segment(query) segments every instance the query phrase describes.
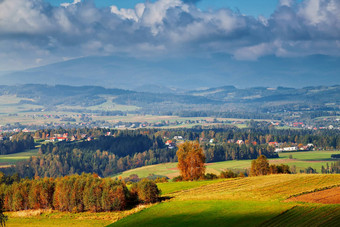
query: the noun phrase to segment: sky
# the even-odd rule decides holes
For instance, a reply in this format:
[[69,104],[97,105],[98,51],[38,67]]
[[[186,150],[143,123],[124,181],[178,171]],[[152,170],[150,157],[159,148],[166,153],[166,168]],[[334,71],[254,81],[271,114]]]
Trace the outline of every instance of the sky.
[[[269,16],[275,9],[279,5],[279,0],[201,0],[199,1],[193,1],[199,9],[206,10],[218,9],[223,8],[229,8],[233,10],[238,10],[244,14],[256,16]],[[95,0],[95,5],[98,7],[108,7],[115,4],[118,8],[134,8],[135,5],[139,3],[145,3],[145,0]],[[48,0],[52,5],[57,6],[63,3],[70,3],[74,0],[65,1],[67,0]],[[150,2],[156,2],[154,0]]]
[[330,56],[340,60],[340,0],[190,0],[155,0],[151,1],[129,0],[0,0],[0,71],[15,71],[88,56],[116,56],[120,55],[154,59],[173,57],[189,58],[192,56],[206,58],[218,54],[228,55],[238,61],[246,61],[253,62],[269,56],[277,58],[299,58],[317,55]]

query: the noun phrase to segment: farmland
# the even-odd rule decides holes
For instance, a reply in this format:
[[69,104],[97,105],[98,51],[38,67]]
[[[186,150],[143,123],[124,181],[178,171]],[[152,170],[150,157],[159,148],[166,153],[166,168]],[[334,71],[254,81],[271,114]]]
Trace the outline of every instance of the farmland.
[[[263,224],[267,226],[300,226],[312,219],[315,225],[334,223],[340,218],[340,205],[302,204],[294,202],[284,202],[285,199],[292,195],[325,187],[339,184],[340,180],[340,175],[302,175],[275,175],[256,177],[242,178],[212,181],[208,184],[202,185],[197,187],[190,182],[182,182],[183,189],[177,188],[172,185],[178,183],[165,183],[159,184],[160,189],[164,192],[164,195],[172,198],[167,202],[163,202],[143,211],[127,217],[111,225],[112,226],[160,226],[216,226],[221,225],[236,226],[257,226]],[[308,211],[303,216],[299,215],[304,211]],[[289,219],[291,215],[295,215],[295,219]],[[327,212],[332,212],[332,215],[327,216]],[[290,225],[285,222],[288,217]]]
[[137,207],[126,211],[95,213],[72,213],[47,210],[43,211],[8,212],[9,217],[8,226],[71,226],[103,226],[113,223],[111,226],[196,226],[264,226],[306,226],[306,222],[316,225],[331,226],[339,222],[340,212],[340,204],[330,204],[304,203],[285,200],[292,196],[325,188],[339,186],[340,175],[332,174],[313,174],[309,175],[299,174],[296,175],[272,175],[266,176],[215,180],[209,181],[177,182],[161,183],[157,185],[162,191],[162,196],[169,199],[156,204]]
[[[320,172],[322,165],[326,166],[327,162],[329,164],[335,161],[331,159],[331,154],[340,154],[340,151],[312,151],[310,152],[298,152],[280,153],[278,159],[271,159],[269,160],[271,164],[285,164],[291,166],[296,166],[296,171],[298,172],[306,168],[311,167],[315,169]],[[121,174],[118,174],[113,177],[119,176],[126,177],[132,174],[136,174],[140,177],[146,177],[152,174],[167,176],[171,179],[179,174],[178,170],[176,169],[177,163],[165,163],[167,164],[162,164],[147,166],[126,171]],[[243,170],[249,168],[251,164],[251,160],[234,160],[232,161],[227,161],[212,163],[208,163],[206,166],[206,172],[217,174],[228,169],[233,170]],[[291,154],[292,159],[288,158]]]
[[20,161],[28,159],[32,156],[37,155],[38,151],[38,149],[34,149],[27,151],[13,154],[5,155],[0,155],[0,167],[6,165],[12,165]]

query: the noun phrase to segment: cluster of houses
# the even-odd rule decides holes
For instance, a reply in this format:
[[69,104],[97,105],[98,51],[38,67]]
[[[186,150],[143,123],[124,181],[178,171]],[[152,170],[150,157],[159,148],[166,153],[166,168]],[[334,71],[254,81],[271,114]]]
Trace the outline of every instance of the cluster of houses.
[[46,136],[46,142],[52,142],[69,141],[73,141],[80,140],[84,139],[88,141],[92,141],[94,138],[85,134],[81,134],[80,136],[74,135],[73,134],[70,138],[68,135],[68,133],[63,133],[65,134],[54,134],[53,136],[49,137],[48,133]]
[[[311,143],[308,144],[303,146],[296,146],[282,147],[278,147],[273,151],[277,153],[281,152],[285,152],[302,151],[309,151],[313,149],[314,147],[315,146]],[[279,144],[278,146],[280,146]]]
[[183,137],[181,136],[174,136],[173,140],[170,139],[165,142],[165,145],[168,146],[169,149],[174,149],[176,146],[178,141],[179,142],[183,142]]

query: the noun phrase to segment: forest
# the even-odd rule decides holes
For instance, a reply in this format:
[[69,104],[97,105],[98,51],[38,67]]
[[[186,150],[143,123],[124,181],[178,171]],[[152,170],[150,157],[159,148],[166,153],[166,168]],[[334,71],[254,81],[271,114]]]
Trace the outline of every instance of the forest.
[[3,139],[4,140],[0,141],[0,155],[12,154],[21,152],[27,149],[33,149],[35,145],[34,139],[33,139],[32,135],[24,133],[19,133],[12,136],[11,135],[11,139],[2,137]]
[[[50,135],[61,134],[66,134],[70,137],[80,138],[79,140],[73,141],[42,144],[37,155],[26,161],[20,162],[14,167],[1,170],[11,174],[16,172],[21,177],[58,177],[75,174],[90,173],[95,173],[102,177],[108,177],[126,170],[149,165],[177,161],[176,148],[169,148],[164,142],[170,139],[177,144],[187,140],[193,141],[197,140],[203,148],[207,163],[230,160],[256,159],[259,155],[264,155],[268,158],[278,158],[278,154],[274,152],[274,146],[270,146],[269,142],[277,142],[286,146],[313,143],[316,149],[340,149],[340,136],[336,131],[328,130],[321,131],[303,130],[279,130],[264,128],[254,128],[242,129],[227,127],[228,128],[194,129],[171,129],[167,130],[153,129],[121,130],[99,129],[70,129],[40,130],[31,135],[38,140],[45,139]],[[81,139],[85,135],[94,139],[88,142],[85,137]],[[242,140],[243,144],[237,144],[236,140]]]

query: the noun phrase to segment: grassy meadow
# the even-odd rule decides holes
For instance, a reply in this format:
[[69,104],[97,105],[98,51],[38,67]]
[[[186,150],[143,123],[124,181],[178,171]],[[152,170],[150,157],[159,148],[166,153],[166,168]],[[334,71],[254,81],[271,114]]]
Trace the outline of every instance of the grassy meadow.
[[7,212],[6,214],[9,218],[6,226],[11,227],[34,227],[38,226],[57,227],[66,227],[70,226],[81,227],[100,227],[108,225],[114,222],[127,216],[140,211],[151,206],[149,205],[141,205],[130,210],[113,212],[109,212],[93,213],[89,212],[77,213],[63,212],[48,210],[34,210],[14,212]]
[[[340,154],[340,151],[310,151],[308,152],[296,152],[280,153],[278,158],[269,160],[271,164],[285,164],[291,166],[296,166],[296,171],[298,172],[306,168],[311,167],[315,169],[319,172],[321,171],[321,166],[323,165],[326,167],[327,162],[330,166],[330,163],[336,161],[331,159],[331,154]],[[163,164],[160,164],[142,167],[126,171],[120,174],[115,175],[114,177],[122,176],[123,178],[131,175],[132,174],[136,174],[140,177],[146,177],[152,174],[167,176],[171,179],[174,177],[179,175],[179,172],[177,168],[177,163],[167,163]],[[213,173],[218,175],[222,171],[229,170],[242,170],[250,168],[251,160],[232,160],[230,161],[226,161],[206,164],[206,172]],[[292,159],[288,158],[292,154]]]
[[32,156],[33,156],[37,155],[38,151],[38,149],[33,149],[28,151],[12,154],[4,155],[0,155],[0,167],[3,166],[16,164],[17,162],[22,161],[28,159]]
[[311,226],[304,223],[311,223],[315,226],[331,226],[332,223],[339,223],[340,211],[340,205],[311,204],[298,202],[286,202],[285,200],[291,196],[304,192],[314,191],[313,190],[336,185],[340,186],[340,175],[311,175],[300,174],[296,175],[273,175],[257,177],[241,178],[210,181],[206,181],[200,185],[196,182],[165,183],[159,184],[159,188],[163,191],[163,195],[171,198],[170,200],[163,202],[137,213],[120,220],[110,226],[114,227],[129,226]]

